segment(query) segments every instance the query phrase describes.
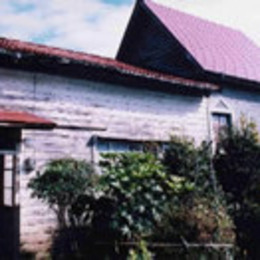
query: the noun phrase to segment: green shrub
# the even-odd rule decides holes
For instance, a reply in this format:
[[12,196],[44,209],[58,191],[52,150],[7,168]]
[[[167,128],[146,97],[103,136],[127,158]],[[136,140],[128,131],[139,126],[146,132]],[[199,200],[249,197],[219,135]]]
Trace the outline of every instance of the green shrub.
[[163,212],[161,221],[159,222],[154,230],[152,240],[169,243],[182,243],[185,241],[191,243],[234,243],[234,236],[232,220],[227,213],[226,208],[222,206],[218,206],[218,211],[215,210],[213,202],[207,198],[199,197],[195,197],[192,201],[183,200],[180,198],[177,200],[172,200]]
[[127,260],[152,260],[153,258],[152,253],[148,250],[146,242],[143,240],[142,239],[139,243],[138,248],[136,249],[131,249],[129,252],[129,256],[128,254]]
[[168,175],[185,177],[193,186],[192,190],[181,196],[176,196],[170,200],[164,211],[162,219],[154,230],[153,239],[160,241],[170,242],[180,242],[184,240],[191,242],[232,242],[234,238],[232,222],[226,211],[225,201],[219,188],[212,165],[212,153],[210,144],[203,142],[200,146],[196,147],[193,141],[186,137],[172,136],[168,149],[166,149],[163,160]]
[[77,160],[69,158],[64,158],[62,159],[54,160],[49,162],[46,167],[43,173],[38,175],[30,181],[28,186],[32,189],[32,196],[40,199],[45,202],[53,209],[57,216],[58,221],[60,228],[65,228],[68,224],[68,214],[71,207],[76,201],[80,195],[90,192],[93,187],[94,179],[94,173],[93,169],[90,164],[84,161]]
[[171,175],[167,175],[161,163],[154,155],[146,153],[122,153],[120,154],[104,154],[102,163],[103,173],[101,177],[101,187],[104,193],[114,199],[116,211],[114,213],[112,219],[112,226],[114,230],[119,230],[123,236],[129,239],[140,239],[140,237],[147,236],[155,222],[160,219],[160,215],[164,206],[170,197],[174,196],[179,193],[192,188],[185,179]]
[[218,178],[224,190],[228,196],[230,202],[238,203],[242,203],[245,197],[245,193],[251,185],[253,179],[259,174],[260,168],[260,147],[258,141],[258,132],[255,123],[242,117],[238,127],[235,126],[231,129],[222,131],[220,136],[216,154],[214,160],[214,164]]
[[235,126],[229,131],[226,130],[221,133],[214,161],[217,176],[225,192],[228,202],[229,210],[234,220],[237,242],[243,255],[245,251],[247,259],[260,259],[260,247],[259,249],[260,234],[260,150],[259,138],[257,128],[254,122],[243,117],[242,116],[239,126]]
[[163,163],[169,175],[179,176],[184,177],[191,181],[195,186],[191,195],[194,196],[194,193],[201,194],[209,196],[215,194],[217,184],[212,170],[211,159],[211,145],[206,142],[202,142],[200,146],[196,147],[193,140],[187,137],[183,136],[172,136],[169,145],[164,154]]

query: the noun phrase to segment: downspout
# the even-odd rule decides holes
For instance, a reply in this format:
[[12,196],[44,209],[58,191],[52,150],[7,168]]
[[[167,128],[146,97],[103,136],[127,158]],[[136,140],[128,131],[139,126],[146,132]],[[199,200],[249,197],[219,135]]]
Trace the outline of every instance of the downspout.
[[208,143],[212,142],[212,137],[211,122],[210,104],[210,94],[209,94],[205,97],[206,99],[206,116],[207,132],[207,139]]
[[[213,163],[213,158],[215,150],[215,145],[213,141],[212,134],[211,120],[211,116],[210,105],[211,105],[210,100],[210,94],[206,96],[206,100],[207,126],[207,138],[208,144],[210,151],[211,155],[210,164],[210,176],[212,183],[213,189],[215,194],[214,203],[213,209],[217,217],[220,209],[220,201],[218,195],[217,197],[218,192],[217,179]],[[215,242],[219,240],[219,236],[220,236],[218,228],[217,230],[213,236]],[[218,225],[220,225],[220,221],[218,217],[217,219]]]

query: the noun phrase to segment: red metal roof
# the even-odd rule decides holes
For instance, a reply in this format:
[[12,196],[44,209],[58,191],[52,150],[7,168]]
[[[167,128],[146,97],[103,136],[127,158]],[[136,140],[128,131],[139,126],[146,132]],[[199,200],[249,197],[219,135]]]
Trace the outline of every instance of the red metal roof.
[[206,70],[223,74],[260,82],[260,49],[250,40],[246,36],[240,32],[215,23],[204,20],[161,5],[157,4],[150,0],[143,0],[146,5],[155,15],[178,40],[201,66]]
[[55,125],[55,123],[49,120],[42,118],[30,113],[19,111],[13,111],[0,109],[0,125],[2,124],[6,124],[16,126],[16,125],[23,128],[53,128]]
[[53,57],[58,57],[70,60],[79,61],[91,66],[97,66],[114,70],[118,71],[123,74],[136,76],[144,78],[148,78],[164,82],[202,89],[217,90],[218,86],[208,83],[191,80],[182,78],[153,71],[141,68],[134,66],[118,61],[114,59],[97,56],[75,51],[57,48],[43,45],[16,40],[4,38],[0,37],[0,53],[8,51],[15,53],[22,53]]

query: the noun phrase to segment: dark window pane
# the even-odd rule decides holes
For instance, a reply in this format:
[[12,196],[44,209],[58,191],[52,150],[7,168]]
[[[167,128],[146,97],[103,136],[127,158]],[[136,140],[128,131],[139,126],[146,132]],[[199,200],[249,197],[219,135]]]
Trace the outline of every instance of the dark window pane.
[[16,146],[20,141],[20,132],[22,132],[18,129],[12,128],[0,128],[0,150],[16,151]]
[[164,150],[167,145],[167,143],[161,142],[154,142],[150,141],[142,142],[144,141],[124,140],[109,139],[103,138],[98,138],[97,141],[97,148],[99,152],[131,152],[129,151],[136,152],[154,152],[154,150],[156,150],[155,152],[160,152],[160,150]]
[[230,114],[218,113],[213,113],[212,116],[213,127],[214,141],[218,141],[218,138],[221,131],[222,130],[225,128],[230,128],[231,126],[231,116]]

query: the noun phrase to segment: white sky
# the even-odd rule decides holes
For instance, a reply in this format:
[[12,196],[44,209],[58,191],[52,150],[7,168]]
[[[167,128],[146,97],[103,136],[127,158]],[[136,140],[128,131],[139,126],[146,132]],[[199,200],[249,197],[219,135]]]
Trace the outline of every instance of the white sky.
[[[36,42],[54,46],[83,51],[100,55],[113,57],[116,53],[130,16],[135,0],[30,0],[0,0],[0,36]],[[223,24],[239,29],[245,33],[260,46],[260,1],[254,0],[241,1],[233,0],[153,0],[158,2],[173,6],[175,8]]]

